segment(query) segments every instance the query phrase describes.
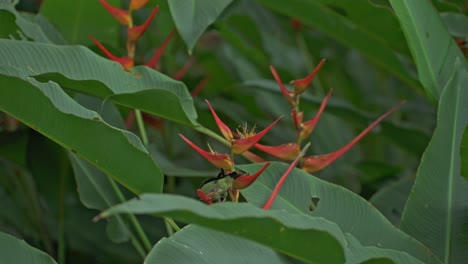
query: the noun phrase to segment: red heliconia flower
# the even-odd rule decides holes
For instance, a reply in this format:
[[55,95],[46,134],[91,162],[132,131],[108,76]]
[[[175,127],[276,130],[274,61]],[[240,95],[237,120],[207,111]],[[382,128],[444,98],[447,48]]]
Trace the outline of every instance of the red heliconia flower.
[[96,39],[91,35],[89,35],[89,37],[98,47],[110,60],[120,63],[125,70],[128,70],[134,67],[134,62],[132,58],[126,57],[118,57],[112,54]]
[[132,42],[136,42],[144,33],[147,29],[154,17],[158,12],[159,10],[159,6],[156,6],[153,10],[149,17],[147,19],[142,25],[133,27],[127,29],[127,35],[128,39]]
[[213,202],[211,198],[200,189],[197,189],[197,194],[203,202],[204,202],[210,205],[214,203]]
[[237,190],[241,190],[250,186],[263,172],[270,164],[270,162],[267,162],[263,167],[254,174],[252,175],[245,174],[238,177],[234,180],[232,184],[232,188]]
[[270,65],[270,69],[281,90],[282,93],[287,102],[292,106],[290,107],[294,107],[298,104],[297,103],[295,100],[295,93],[291,91],[290,91],[285,87],[283,82],[281,80],[276,70],[273,66]]
[[154,68],[157,64],[158,63],[160,58],[164,52],[168,45],[171,39],[172,39],[176,32],[176,31],[174,28],[168,36],[163,42],[159,48],[157,49],[156,50],[152,58],[145,63],[145,65],[151,68]]
[[299,131],[301,129],[303,117],[303,113],[302,111],[298,112],[297,111],[296,109],[292,109],[291,112],[291,117],[292,119],[296,130]]
[[312,82],[315,76],[320,69],[322,67],[326,60],[324,59],[321,60],[321,61],[312,72],[311,74],[310,74],[306,77],[302,79],[292,81],[291,83],[294,87],[296,94],[302,94],[309,86]]
[[301,130],[299,134],[299,138],[304,139],[306,139],[312,132],[316,126],[332,94],[332,90],[329,91],[329,92],[322,102],[318,111],[315,116],[301,125]]
[[249,160],[253,162],[259,163],[264,162],[266,162],[264,161],[266,160],[261,157],[249,151],[247,151],[243,153],[243,156]]
[[228,154],[220,154],[215,152],[211,150],[208,152],[202,149],[197,146],[192,142],[183,136],[183,135],[179,134],[179,136],[202,156],[215,166],[219,168],[221,168],[227,171],[231,170],[233,166],[233,162]]
[[124,26],[129,26],[131,23],[131,18],[128,12],[124,10],[114,7],[108,3],[104,0],[100,0],[100,2],[106,9],[118,22]]
[[139,9],[148,3],[149,0],[131,0],[130,3],[130,10],[135,11],[133,10],[137,10]]
[[392,113],[398,109],[404,102],[400,102],[400,103],[381,116],[375,121],[371,124],[365,129],[357,136],[342,148],[334,152],[326,154],[314,156],[304,157],[302,165],[302,169],[309,173],[313,173],[321,170],[325,168],[331,164],[344,154],[350,149],[368,133],[374,128],[382,121]]
[[238,131],[238,139],[234,139],[233,133],[225,123],[219,118],[214,110],[208,100],[205,100],[210,110],[221,133],[231,144],[231,152],[234,154],[242,154],[253,146],[270,130],[271,130],[282,117],[280,117],[271,124],[266,128],[258,133],[255,133],[254,129],[248,130],[246,125],[242,126],[242,131]]
[[233,140],[233,134],[229,127],[220,119],[212,107],[208,100],[205,100],[211,112],[220,131],[224,138],[230,142]]
[[277,196],[278,196],[279,192],[287,178],[290,174],[291,172],[297,165],[306,152],[310,145],[310,143],[309,143],[304,146],[303,150],[299,153],[295,159],[281,177],[264,206],[262,208],[265,210],[269,210],[272,205]]
[[297,143],[292,143],[284,144],[276,146],[270,146],[262,145],[257,143],[255,146],[256,148],[277,158],[284,160],[292,161],[293,160],[299,155],[300,151],[300,147]]

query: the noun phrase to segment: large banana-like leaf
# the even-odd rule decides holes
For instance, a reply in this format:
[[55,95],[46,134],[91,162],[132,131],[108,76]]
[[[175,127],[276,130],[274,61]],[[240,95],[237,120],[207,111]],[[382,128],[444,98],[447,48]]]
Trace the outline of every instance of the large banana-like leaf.
[[154,214],[165,216],[187,223],[192,223],[215,230],[221,231],[252,240],[261,244],[266,245],[283,253],[310,263],[343,263],[345,256],[344,250],[345,242],[343,234],[335,224],[319,217],[311,217],[303,214],[289,213],[283,210],[276,210],[266,211],[246,203],[237,204],[229,203],[222,203],[209,206],[193,199],[172,195],[144,194],[138,199],[131,200],[125,203],[112,207],[99,215],[105,217],[119,213]]
[[205,0],[169,0],[168,2],[174,22],[183,40],[184,40],[188,47],[189,52],[191,52],[195,45],[197,40],[211,23],[213,23],[222,12],[233,0],[219,0],[215,1]]
[[406,36],[407,41],[417,66],[419,78],[427,93],[438,99],[443,89],[449,80],[451,75],[454,70],[454,62],[457,57],[465,63],[465,59],[459,48],[450,35],[436,10],[429,1],[411,1],[389,0],[400,22]]
[[0,55],[2,59],[1,65],[6,65],[16,68],[24,69],[28,76],[33,76],[41,82],[53,81],[65,88],[91,95],[112,100],[117,103],[126,106],[139,109],[152,114],[180,123],[193,126],[196,122],[197,115],[191,97],[183,83],[175,81],[156,71],[144,66],[134,67],[132,73],[124,71],[120,65],[97,55],[87,48],[80,46],[65,46],[0,39]]
[[7,113],[88,161],[132,191],[138,194],[144,192],[158,192],[162,191],[163,175],[137,136],[130,132],[113,127],[108,124],[95,112],[81,106],[72,99],[54,82],[41,83],[26,75],[23,70],[0,64],[0,109]]
[[446,263],[462,263],[468,259],[468,240],[467,236],[468,232],[468,181],[461,176],[461,162],[466,164],[467,160],[461,160],[460,150],[463,133],[468,123],[468,71],[458,63],[458,70],[452,76],[440,97],[438,113],[438,123],[428,147],[423,155],[414,186],[405,207],[401,224],[401,228],[425,244]]
[[[298,212],[303,214],[322,217],[337,224],[344,233],[349,233],[354,237],[364,246],[369,246],[406,252],[411,255],[426,263],[439,263],[425,246],[417,241],[394,226],[374,207],[360,196],[342,187],[321,180],[299,169],[294,169],[283,186],[279,195],[273,204],[272,208],[286,210],[290,212]],[[244,189],[242,193],[249,202],[262,207],[277,184],[280,177],[287,168],[286,164],[274,163],[248,188]],[[253,172],[259,169],[259,164],[239,167],[248,172]]]
[[56,263],[52,258],[45,253],[29,245],[25,242],[10,235],[0,232],[0,263],[24,263],[47,264],[54,264]]
[[[188,259],[196,261],[190,263],[210,263],[216,259],[225,263],[238,263],[233,260],[244,260],[249,256],[257,256],[256,263],[287,263],[285,259],[264,247],[249,241],[244,242],[239,237],[246,238],[272,248],[282,253],[309,263],[359,263],[376,259],[384,260],[388,263],[423,263],[405,252],[369,246],[362,246],[356,238],[349,234],[344,234],[332,223],[320,217],[311,217],[301,213],[282,210],[264,210],[246,203],[237,204],[225,203],[210,206],[187,198],[170,195],[142,195],[140,200],[132,200],[123,204],[115,206],[101,213],[101,217],[122,213],[153,214],[168,216],[181,221],[228,233],[235,236],[221,235],[213,237],[217,232],[198,229],[190,226],[174,236],[157,244],[146,260],[150,261],[165,259],[170,264],[169,256],[175,254],[182,263]],[[234,246],[237,250],[232,250],[228,246]],[[266,257],[262,259],[257,258],[262,255]],[[225,259],[219,258],[223,255]]]

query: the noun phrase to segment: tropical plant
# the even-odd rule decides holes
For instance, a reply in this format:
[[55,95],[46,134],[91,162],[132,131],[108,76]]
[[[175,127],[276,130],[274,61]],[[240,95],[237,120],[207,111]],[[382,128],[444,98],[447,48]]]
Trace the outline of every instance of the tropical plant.
[[0,162],[0,263],[399,263],[463,263],[468,257],[468,125],[467,2],[462,0],[432,1],[228,0],[136,0],[20,1],[4,0],[0,2]]

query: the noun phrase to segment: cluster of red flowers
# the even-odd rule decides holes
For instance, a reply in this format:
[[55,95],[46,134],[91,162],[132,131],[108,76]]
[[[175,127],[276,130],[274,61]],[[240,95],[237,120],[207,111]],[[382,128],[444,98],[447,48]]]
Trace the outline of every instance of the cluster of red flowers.
[[[272,204],[286,178],[292,169],[298,165],[305,171],[311,173],[324,169],[335,161],[345,153],[384,119],[398,108],[400,104],[396,106],[383,115],[365,129],[355,138],[342,148],[334,152],[316,156],[312,156],[302,157],[305,149],[301,147],[301,143],[308,138],[313,131],[321,116],[331,95],[331,90],[322,102],[320,107],[315,116],[308,120],[303,122],[304,113],[299,109],[300,101],[300,97],[308,88],[319,70],[325,62],[323,59],[314,70],[306,77],[302,79],[292,81],[293,91],[287,89],[281,80],[277,72],[273,66],[270,67],[272,73],[277,82],[286,101],[291,107],[291,114],[297,134],[296,142],[284,144],[276,146],[267,146],[257,143],[281,118],[277,119],[266,128],[258,133],[253,130],[248,130],[245,125],[239,133],[233,133],[229,128],[218,116],[208,101],[206,101],[211,112],[220,131],[223,136],[230,144],[230,153],[217,153],[211,149],[209,152],[200,148],[180,134],[181,138],[186,142],[207,160],[217,167],[229,171],[235,171],[233,155],[242,154],[256,161],[264,161],[248,151],[252,146],[277,158],[287,161],[293,161],[290,167],[284,174],[278,182],[276,187],[264,207],[264,209],[268,209]],[[238,190],[248,187],[257,179],[261,172],[265,170],[269,163],[266,163],[264,167],[253,176],[245,175],[234,180],[230,189],[231,199],[236,202],[238,198]],[[212,203],[210,196],[213,193],[205,193],[198,189],[198,194],[202,200],[208,203]]]

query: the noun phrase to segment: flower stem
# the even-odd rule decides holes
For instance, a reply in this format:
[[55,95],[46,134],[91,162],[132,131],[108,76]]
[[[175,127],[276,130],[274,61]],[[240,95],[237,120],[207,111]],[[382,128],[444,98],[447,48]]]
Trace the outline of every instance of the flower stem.
[[231,143],[226,140],[226,139],[215,133],[207,128],[204,127],[200,125],[195,127],[194,128],[194,129],[210,137],[215,139],[221,143],[225,145],[230,147],[231,145]]
[[140,132],[143,143],[146,147],[148,144],[148,140],[146,132],[144,125],[144,124],[141,112],[139,109],[135,109],[135,114],[137,122],[138,127]]
[[[152,248],[152,245],[148,238],[143,230],[143,229],[135,215],[131,214],[128,214],[129,219],[135,230],[142,241],[144,246],[148,253],[149,252],[150,252]],[[125,202],[125,198],[116,183],[110,178],[109,177],[109,181],[112,187],[118,198],[121,202]]]

